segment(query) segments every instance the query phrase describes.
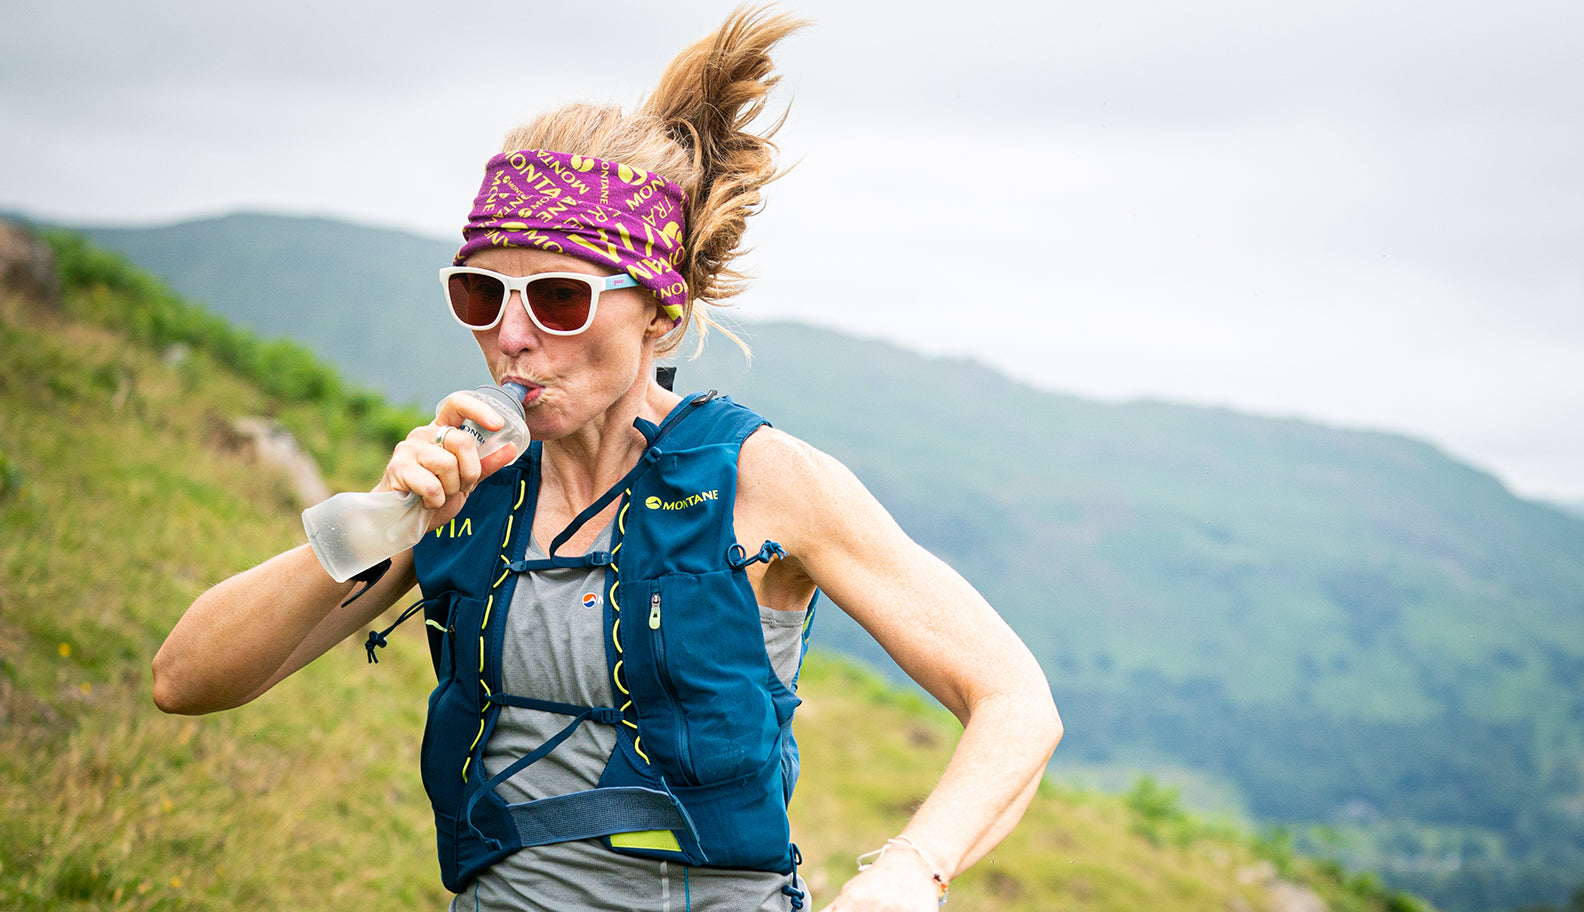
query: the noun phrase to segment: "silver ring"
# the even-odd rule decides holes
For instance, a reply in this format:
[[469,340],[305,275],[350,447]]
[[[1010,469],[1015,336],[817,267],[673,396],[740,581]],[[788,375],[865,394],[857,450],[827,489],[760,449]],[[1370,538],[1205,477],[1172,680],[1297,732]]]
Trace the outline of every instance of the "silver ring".
[[433,440],[433,444],[444,447],[444,439],[447,433],[454,428],[450,426],[441,426],[437,431]]

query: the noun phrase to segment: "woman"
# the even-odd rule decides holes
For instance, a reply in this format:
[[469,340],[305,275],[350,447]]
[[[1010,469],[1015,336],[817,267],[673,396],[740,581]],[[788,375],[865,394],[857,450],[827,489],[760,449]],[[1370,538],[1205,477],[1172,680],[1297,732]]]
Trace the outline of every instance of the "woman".
[[[971,586],[908,538],[846,468],[727,399],[678,396],[655,381],[654,362],[742,285],[730,264],[762,186],[775,176],[770,136],[748,132],[775,80],[768,51],[799,24],[781,16],[738,10],[712,35],[680,54],[638,112],[583,105],[561,108],[512,133],[489,164],[454,266],[441,271],[453,315],[472,330],[496,382],[520,387],[533,446],[479,458],[470,435],[447,433],[470,419],[496,429],[502,420],[473,397],[451,396],[395,450],[376,490],[415,491],[433,511],[423,543],[355,586],[333,582],[305,545],[217,585],[193,603],[154,659],[156,703],[167,712],[202,713],[241,705],[359,631],[419,583],[440,683],[432,699],[422,765],[435,809],[443,878],[459,895],[453,908],[650,909],[790,909],[806,905],[784,812],[798,768],[790,726],[803,631],[819,590],[864,626],[911,676],[962,720],[965,732],[940,782],[903,831],[874,852],[828,909],[925,911],[944,901],[948,880],[989,851],[1020,819],[1062,730],[1043,675],[1028,651]],[[275,636],[254,637],[262,616]]]

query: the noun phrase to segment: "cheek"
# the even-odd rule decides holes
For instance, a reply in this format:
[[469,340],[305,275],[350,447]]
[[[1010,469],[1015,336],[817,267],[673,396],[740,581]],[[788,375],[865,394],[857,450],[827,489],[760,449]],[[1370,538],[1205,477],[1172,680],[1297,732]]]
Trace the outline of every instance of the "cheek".
[[641,349],[629,340],[620,342],[614,340],[589,348],[586,353],[586,363],[592,371],[600,376],[602,385],[624,388],[631,383],[637,372],[641,361]]

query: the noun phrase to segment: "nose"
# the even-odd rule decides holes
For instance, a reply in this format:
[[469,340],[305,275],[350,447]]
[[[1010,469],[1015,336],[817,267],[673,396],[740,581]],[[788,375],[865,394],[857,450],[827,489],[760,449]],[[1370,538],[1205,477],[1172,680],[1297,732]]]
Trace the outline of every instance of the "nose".
[[530,318],[523,299],[518,291],[513,290],[504,305],[501,320],[496,329],[498,336],[498,344],[503,353],[514,354],[537,346],[540,342],[539,331]]

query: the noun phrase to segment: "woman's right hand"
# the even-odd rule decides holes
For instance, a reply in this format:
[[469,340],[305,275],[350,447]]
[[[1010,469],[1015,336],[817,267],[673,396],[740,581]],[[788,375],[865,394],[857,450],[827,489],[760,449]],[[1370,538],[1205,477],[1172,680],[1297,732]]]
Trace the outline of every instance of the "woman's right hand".
[[504,421],[493,408],[472,395],[456,392],[438,405],[435,422],[414,429],[395,449],[376,490],[417,493],[431,513],[426,532],[448,522],[459,513],[468,495],[482,479],[514,461],[519,454],[510,443],[481,460],[473,436],[460,426],[469,419],[490,430],[500,429]]

